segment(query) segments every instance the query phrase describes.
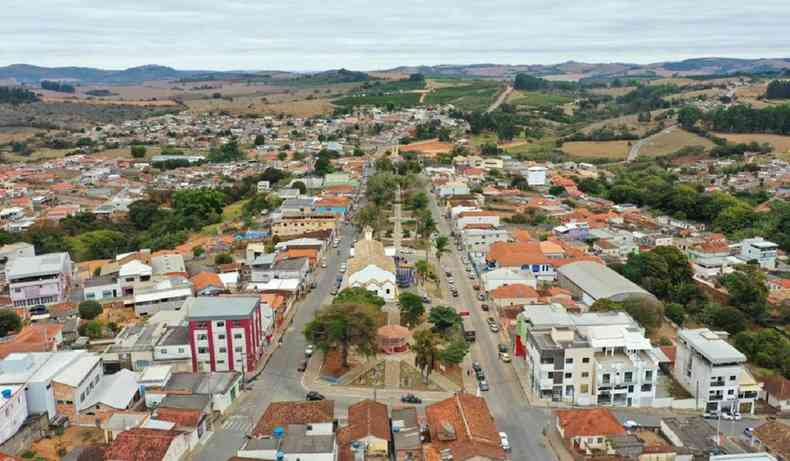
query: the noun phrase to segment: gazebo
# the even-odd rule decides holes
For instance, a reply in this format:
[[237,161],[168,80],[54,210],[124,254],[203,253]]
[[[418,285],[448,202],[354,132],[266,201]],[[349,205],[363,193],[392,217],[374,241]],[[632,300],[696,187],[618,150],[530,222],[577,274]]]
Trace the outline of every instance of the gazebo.
[[407,340],[410,335],[410,331],[405,327],[398,325],[387,325],[380,327],[377,331],[378,347],[385,353],[390,354],[402,352],[406,351],[408,348],[408,344]]

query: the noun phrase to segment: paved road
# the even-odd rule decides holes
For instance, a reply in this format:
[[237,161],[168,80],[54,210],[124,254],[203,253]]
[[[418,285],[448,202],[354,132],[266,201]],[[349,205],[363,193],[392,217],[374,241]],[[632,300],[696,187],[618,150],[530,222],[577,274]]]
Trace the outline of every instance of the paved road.
[[[457,309],[470,310],[472,323],[477,333],[477,339],[472,349],[472,359],[480,363],[485,372],[491,389],[483,394],[495,418],[498,429],[508,433],[512,449],[511,458],[515,460],[528,459],[539,461],[553,461],[555,458],[552,452],[544,446],[542,432],[551,422],[550,410],[528,406],[527,400],[511,366],[503,364],[498,357],[497,347],[499,342],[499,336],[490,332],[485,320],[486,314],[480,310],[476,296],[453,243],[451,253],[443,256],[440,267],[452,271],[459,293],[459,298],[450,298],[450,303]],[[449,235],[450,231],[448,223],[438,210],[434,197],[430,193],[430,205],[441,234]]]
[[496,100],[486,111],[486,113],[490,113],[496,110],[499,106],[505,102],[507,98],[513,90],[513,86],[508,86],[499,96]]
[[[201,450],[192,455],[192,459],[202,461],[224,460],[234,456],[271,402],[280,401],[303,400],[305,396],[305,390],[301,382],[302,374],[295,369],[304,357],[306,341],[302,333],[305,324],[313,318],[314,314],[328,299],[338,274],[337,270],[341,262],[347,260],[350,247],[354,240],[356,232],[351,225],[344,227],[339,233],[342,237],[341,244],[337,250],[328,247],[326,256],[327,268],[318,274],[318,286],[294,307],[296,310],[293,322],[284,335],[282,346],[276,350],[264,370],[251,384],[252,390],[245,393],[240,402],[224,422],[214,429],[214,434],[204,445]],[[338,417],[344,417],[349,406],[360,399],[355,397],[335,398],[335,410]]]
[[640,149],[647,143],[663,135],[671,133],[677,127],[673,125],[661,131],[646,138],[641,139],[636,143],[632,145],[627,157],[626,162],[633,162],[638,156]]

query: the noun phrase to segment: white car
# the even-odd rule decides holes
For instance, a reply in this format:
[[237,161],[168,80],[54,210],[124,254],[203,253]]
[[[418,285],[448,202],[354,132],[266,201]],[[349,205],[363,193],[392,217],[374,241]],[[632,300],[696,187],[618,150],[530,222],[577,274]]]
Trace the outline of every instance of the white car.
[[314,347],[312,344],[308,344],[305,349],[305,355],[306,357],[310,357],[313,355],[314,351]]
[[624,422],[623,425],[625,429],[633,429],[639,427],[639,425],[636,421],[630,420],[628,420]]
[[504,432],[499,432],[500,439],[501,441],[501,445],[504,451],[509,452],[511,449],[509,442],[508,435]]
[[327,264],[326,261],[322,261],[321,263],[321,267],[323,268],[327,268]]
[[721,415],[722,419],[729,420],[742,420],[742,416],[739,412],[735,411],[737,412],[722,412]]

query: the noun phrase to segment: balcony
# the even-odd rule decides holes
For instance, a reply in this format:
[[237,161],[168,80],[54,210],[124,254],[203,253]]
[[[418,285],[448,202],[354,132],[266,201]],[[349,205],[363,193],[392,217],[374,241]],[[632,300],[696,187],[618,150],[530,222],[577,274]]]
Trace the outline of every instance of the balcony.
[[722,387],[726,385],[724,381],[714,381],[710,383],[710,387]]

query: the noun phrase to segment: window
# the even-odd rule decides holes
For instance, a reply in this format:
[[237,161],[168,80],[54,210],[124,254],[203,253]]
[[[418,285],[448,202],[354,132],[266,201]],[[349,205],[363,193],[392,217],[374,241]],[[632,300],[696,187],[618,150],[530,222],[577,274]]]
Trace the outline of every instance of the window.
[[225,364],[225,360],[217,360],[217,364],[219,365],[223,365]]
[[223,327],[225,326],[225,322],[223,321],[218,321],[216,324],[217,327]]
[[573,378],[572,377],[572,373],[565,373],[564,377],[567,379]]
[[643,384],[641,387],[641,391],[644,392],[648,392],[652,391],[652,384]]
[[607,373],[602,375],[602,379],[603,383],[608,384],[610,381],[610,374]]
[[566,364],[573,364],[574,361],[573,358],[566,358],[565,361]]
[[226,353],[227,351],[225,347],[220,347],[219,349],[219,353]]
[[653,371],[651,370],[649,370],[645,372],[645,380],[647,381],[651,381],[653,377]]
[[198,334],[197,339],[200,340],[207,340],[208,338],[209,337],[205,334]]
[[225,336],[224,334],[220,334],[219,336],[218,334],[218,339],[221,340],[225,340]]
[[87,300],[91,300],[95,299],[95,293],[89,292],[88,294],[87,292],[85,296]]
[[633,373],[631,372],[625,372],[625,374],[624,378],[625,382],[632,382],[633,380]]
[[198,349],[198,353],[201,354],[209,353],[208,352],[208,348],[204,347],[199,347]]
[[730,381],[735,381],[737,379],[736,376],[732,375],[734,376],[730,376]]
[[542,357],[541,360],[541,364],[553,364],[554,362],[553,358],[551,357]]
[[243,335],[240,333],[236,333],[233,335],[234,339],[242,339]]
[[583,384],[581,385],[580,386],[580,393],[585,394],[589,393],[589,385],[587,384]]
[[183,348],[179,348],[177,349],[179,354],[183,354],[185,351],[185,349]]
[[590,358],[589,357],[585,357],[582,359],[582,363],[586,364],[590,362]]
[[582,378],[586,378],[589,377],[589,372],[582,372],[581,375]]
[[236,352],[237,352],[241,353],[243,349],[242,347],[237,347],[233,350]]
[[729,389],[731,390],[728,390],[728,395],[732,395],[734,394],[734,390],[733,389]]
[[166,348],[162,348],[161,350],[160,348],[160,353],[163,354],[167,354],[167,350]]

